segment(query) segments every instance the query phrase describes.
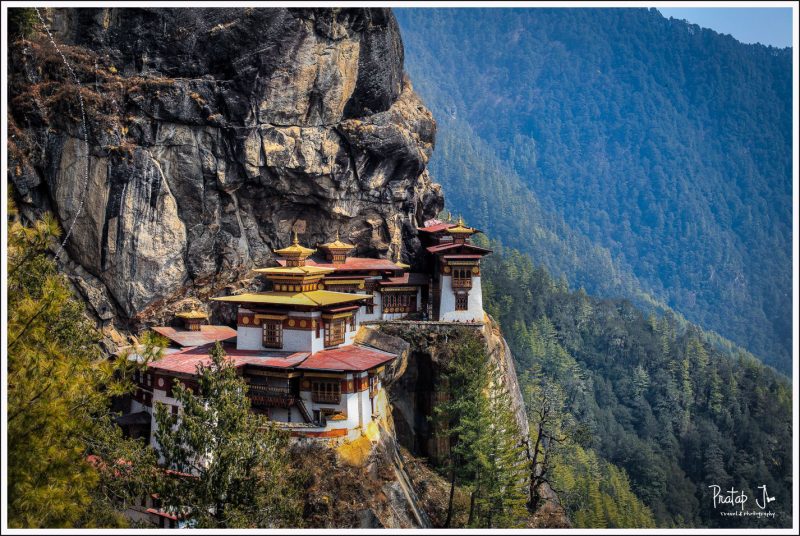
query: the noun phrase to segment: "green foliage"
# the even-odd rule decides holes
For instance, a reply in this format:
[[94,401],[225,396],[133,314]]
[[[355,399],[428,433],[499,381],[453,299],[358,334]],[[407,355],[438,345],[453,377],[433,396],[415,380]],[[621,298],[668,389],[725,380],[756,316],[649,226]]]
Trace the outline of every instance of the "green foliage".
[[131,392],[133,385],[125,379],[126,362],[105,360],[98,347],[99,333],[85,317],[82,305],[73,295],[66,279],[58,273],[47,249],[60,232],[55,220],[48,214],[31,228],[10,221],[8,243],[8,324],[6,334],[8,345],[8,518],[11,527],[88,527],[125,525],[117,510],[142,493],[155,460],[144,444],[123,438],[110,413],[111,396]]
[[277,429],[261,415],[251,413],[246,383],[227,358],[218,342],[212,353],[212,363],[199,368],[196,389],[189,388],[176,380],[172,389],[173,397],[180,402],[181,408],[176,415],[162,403],[156,405],[156,441],[165,467],[183,475],[165,479],[161,497],[163,507],[189,519],[192,526],[208,528],[260,528],[298,526],[301,521],[302,503],[289,460],[288,434]]
[[451,486],[451,498],[445,527],[449,527],[454,517],[452,498],[457,485],[471,494],[466,526],[487,528],[522,526],[525,518],[525,496],[523,490],[525,474],[521,436],[512,412],[508,395],[501,386],[499,372],[488,358],[485,343],[474,331],[464,328],[449,339],[446,366],[442,376],[446,397],[434,407],[434,416],[450,445],[450,457],[446,470]]
[[[538,454],[545,478],[557,491],[572,520],[580,526],[611,527],[646,526],[727,527],[790,526],[792,513],[792,414],[791,387],[786,378],[741,351],[734,353],[710,346],[703,331],[692,325],[682,326],[673,315],[647,316],[624,300],[598,300],[580,290],[571,293],[527,257],[492,243],[495,253],[481,261],[485,308],[499,321],[515,357],[531,426],[531,453],[540,436],[550,436],[549,447]],[[708,485],[742,488],[752,498],[762,484],[777,498],[771,505],[776,519],[723,517],[714,509]]]
[[34,27],[38,22],[38,18],[34,9],[30,8],[9,8],[7,12],[8,16],[8,33],[11,38],[23,37],[28,38],[32,36],[34,32]]
[[570,443],[557,452],[553,480],[558,483],[559,498],[568,510],[572,512],[572,519],[575,526],[597,528],[651,528],[656,526],[651,511],[636,496],[631,490],[630,482],[625,471],[602,459],[592,450],[587,450],[576,444]]
[[432,177],[443,185],[450,209],[470,216],[470,222],[510,246],[529,254],[557,277],[566,274],[571,282],[601,297],[627,296],[640,306],[663,311],[666,305],[758,354],[767,363],[787,374],[791,372],[792,50],[741,44],[732,38],[661,16],[655,9],[404,9],[396,11],[405,46],[405,65],[417,90],[437,120],[437,146],[429,166]]
[[482,456],[483,465],[477,479],[476,501],[473,526],[484,528],[493,528],[524,527],[527,516],[525,495],[523,485],[527,478],[525,453],[522,435],[514,414],[510,394],[501,382],[501,374],[496,364],[492,363],[490,373],[490,383],[485,391],[487,416],[491,419],[488,428],[484,430],[485,439]]

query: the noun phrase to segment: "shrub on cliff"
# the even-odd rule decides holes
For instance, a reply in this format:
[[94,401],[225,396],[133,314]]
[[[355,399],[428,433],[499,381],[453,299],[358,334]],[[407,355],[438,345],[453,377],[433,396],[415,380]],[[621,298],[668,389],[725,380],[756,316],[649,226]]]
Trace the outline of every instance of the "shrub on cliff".
[[131,391],[129,364],[125,359],[114,362],[104,359],[98,347],[99,334],[85,316],[83,306],[74,296],[65,277],[59,274],[48,250],[60,231],[53,218],[48,215],[30,228],[12,220],[9,224],[8,249],[8,324],[5,336],[8,346],[8,399],[7,412],[8,434],[8,524],[13,528],[125,526],[118,509],[144,493],[155,461],[144,444],[123,438],[110,410],[112,397]]
[[171,395],[180,402],[180,409],[174,413],[163,403],[156,403],[156,438],[165,468],[181,473],[175,478],[166,479],[160,494],[162,506],[166,510],[180,513],[191,526],[207,528],[255,528],[296,526],[301,522],[302,502],[290,461],[288,433],[276,429],[260,415],[251,413],[246,383],[227,359],[218,342],[211,354],[212,362],[207,366],[199,366],[198,386],[193,390],[176,381]]

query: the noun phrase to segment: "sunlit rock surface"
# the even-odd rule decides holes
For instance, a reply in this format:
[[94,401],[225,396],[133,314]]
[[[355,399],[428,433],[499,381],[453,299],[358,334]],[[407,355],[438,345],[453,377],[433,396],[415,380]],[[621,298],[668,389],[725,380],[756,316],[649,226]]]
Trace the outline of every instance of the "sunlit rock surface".
[[[291,229],[299,231],[301,241],[312,246],[340,232],[342,238],[358,245],[358,254],[384,256],[412,263],[418,244],[415,228],[443,207],[440,187],[430,181],[425,168],[434,146],[435,122],[404,77],[402,44],[395,19],[388,9],[240,9],[101,9],[45,10],[46,18],[82,84],[88,119],[89,175],[85,203],[68,244],[65,270],[79,280],[78,287],[99,318],[138,323],[186,296],[204,297],[246,277],[249,269],[273,262],[272,249],[287,245]],[[31,217],[52,209],[67,229],[84,197],[85,148],[76,87],[45,35],[14,43],[10,52],[10,178],[24,216]]]

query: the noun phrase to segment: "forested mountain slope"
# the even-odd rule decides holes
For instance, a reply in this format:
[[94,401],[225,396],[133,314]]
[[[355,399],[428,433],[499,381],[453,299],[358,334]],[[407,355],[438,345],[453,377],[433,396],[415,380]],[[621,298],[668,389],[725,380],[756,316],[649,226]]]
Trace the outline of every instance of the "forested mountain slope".
[[542,262],[555,274],[564,273],[572,284],[602,296],[625,296],[645,305],[648,295],[743,346],[783,372],[791,371],[791,51],[756,45],[743,45],[733,38],[662,16],[655,10],[635,9],[396,10],[406,50],[405,65],[418,91],[438,121],[437,149],[429,165],[433,177],[444,186],[450,210],[468,215],[471,223]]
[[[792,509],[792,406],[790,381],[744,352],[719,351],[704,342],[704,332],[695,326],[679,327],[669,313],[660,319],[646,315],[626,300],[602,300],[568,288],[551,277],[544,268],[534,265],[528,256],[492,243],[495,254],[481,262],[486,310],[498,320],[515,357],[526,404],[548,418],[543,419],[546,432],[561,441],[551,443],[549,478],[574,524],[583,527],[643,527],[654,521],[657,526],[718,527],[791,527]],[[734,509],[724,504],[714,508],[712,485],[743,490],[750,499],[744,509],[759,512],[754,500],[760,496],[762,484],[775,499],[764,511],[774,512],[774,517],[724,517],[720,512]]]

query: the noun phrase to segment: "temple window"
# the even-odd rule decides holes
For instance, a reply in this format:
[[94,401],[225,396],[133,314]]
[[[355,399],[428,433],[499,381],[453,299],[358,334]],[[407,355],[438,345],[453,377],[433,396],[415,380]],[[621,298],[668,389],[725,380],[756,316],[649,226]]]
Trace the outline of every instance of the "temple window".
[[377,394],[378,390],[378,385],[379,381],[377,375],[370,374],[368,377],[369,395],[371,399]]
[[316,403],[332,403],[339,404],[341,397],[341,385],[339,381],[314,381],[312,384],[312,401]]
[[468,310],[468,293],[457,293],[455,296],[455,310],[459,311],[463,311]]
[[329,322],[325,330],[325,335],[324,344],[326,347],[341,344],[345,342],[345,319],[341,318],[332,320]]
[[262,325],[262,346],[269,348],[282,348],[282,321],[265,321]]
[[404,313],[415,312],[417,306],[416,297],[416,293],[396,293],[385,293],[383,297],[383,313]]
[[453,288],[471,288],[472,284],[472,272],[470,267],[457,267],[453,268],[452,275],[453,278],[452,283]]

